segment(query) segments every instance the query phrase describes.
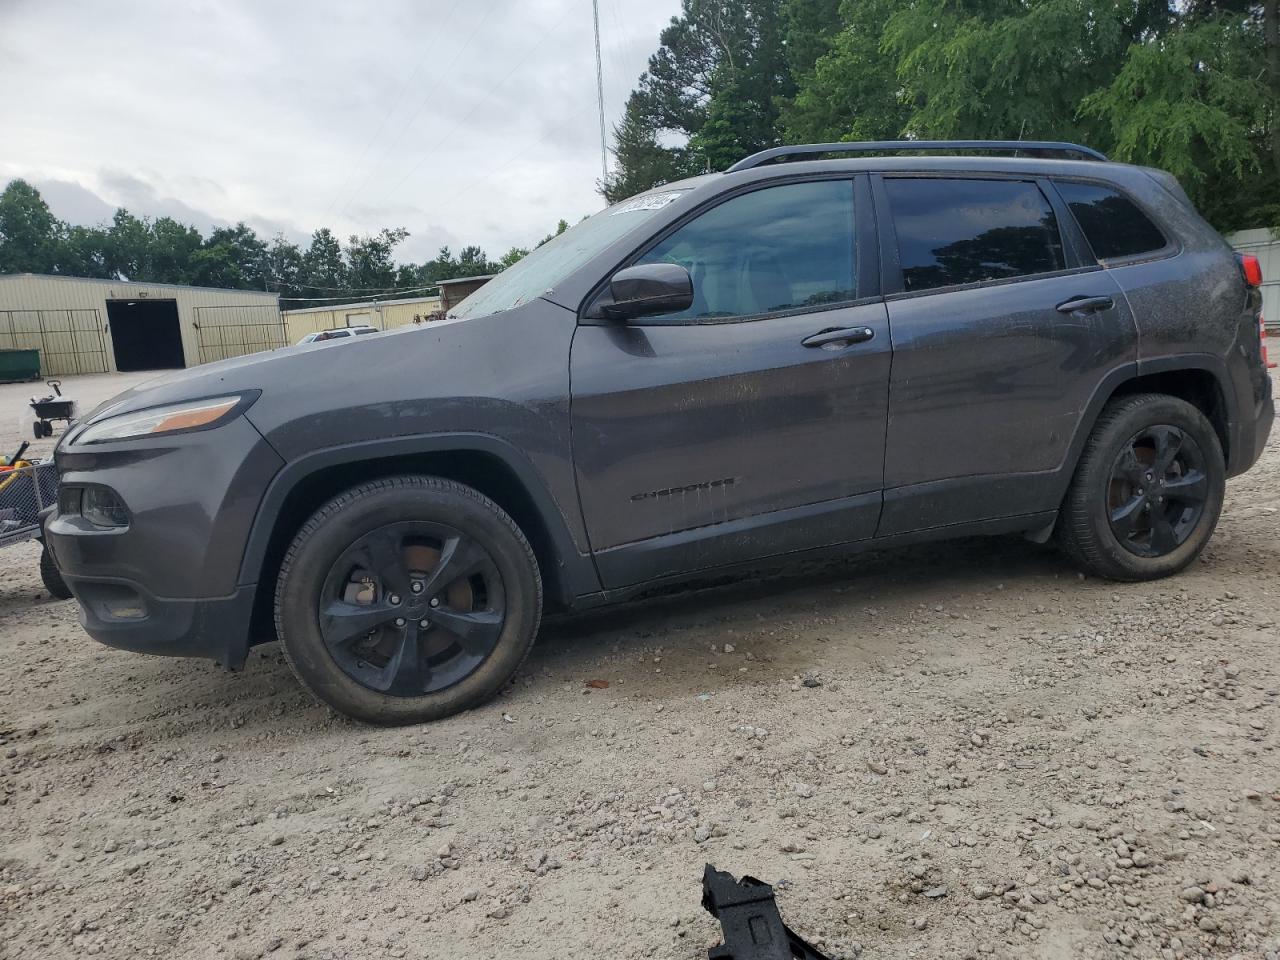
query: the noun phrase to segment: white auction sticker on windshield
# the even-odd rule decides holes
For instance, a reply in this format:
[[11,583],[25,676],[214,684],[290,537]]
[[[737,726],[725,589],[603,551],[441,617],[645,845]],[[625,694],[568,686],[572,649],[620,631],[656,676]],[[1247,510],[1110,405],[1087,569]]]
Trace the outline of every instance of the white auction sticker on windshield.
[[659,209],[671,203],[680,196],[680,192],[676,191],[640,197],[624,202],[611,212],[611,215],[615,215],[637,211],[649,211]]

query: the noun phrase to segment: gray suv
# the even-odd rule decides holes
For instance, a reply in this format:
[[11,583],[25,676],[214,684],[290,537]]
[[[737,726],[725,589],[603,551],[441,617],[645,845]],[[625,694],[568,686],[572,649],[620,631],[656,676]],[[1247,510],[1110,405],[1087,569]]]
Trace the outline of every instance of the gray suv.
[[1075,144],[941,142],[796,146],[762,152],[722,172],[664,186],[599,212],[506,270],[437,323],[200,366],[125,392],[81,420],[60,442],[61,497],[45,535],[94,639],[132,651],[211,658],[237,670],[252,644],[278,639],[300,680],[319,698],[348,715],[381,724],[431,720],[486,701],[508,682],[531,648],[544,608],[586,609],[696,576],[824,550],[875,548],[935,538],[1018,532],[1040,542],[1054,537],[1084,571],[1124,581],[1172,575],[1198,556],[1218,521],[1226,480],[1257,461],[1274,417],[1261,339],[1259,271],[1207,225],[1169,174],[1114,162]]

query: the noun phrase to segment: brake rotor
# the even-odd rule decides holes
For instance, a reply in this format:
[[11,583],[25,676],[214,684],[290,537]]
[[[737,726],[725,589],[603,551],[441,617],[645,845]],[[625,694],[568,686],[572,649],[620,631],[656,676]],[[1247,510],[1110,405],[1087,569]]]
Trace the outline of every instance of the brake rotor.
[[[402,561],[411,577],[425,579],[438,567],[441,554],[440,549],[424,544],[410,544],[402,548]],[[377,601],[378,580],[366,570],[354,570],[344,592],[344,600],[351,604],[370,605]],[[474,605],[474,592],[469,579],[459,578],[446,586],[443,596],[444,604],[452,610],[471,611]],[[423,653],[429,657],[446,650],[453,642],[451,636],[435,629],[421,638]],[[390,657],[394,650],[395,640],[388,638],[379,640],[376,633],[371,638],[374,642],[366,649],[366,653],[374,654],[383,659]]]
[[[427,545],[410,544],[403,548],[403,559],[411,575],[427,576],[437,568],[440,560],[440,550]],[[444,599],[446,606],[454,610],[471,611],[474,604],[474,594],[469,580],[461,578],[446,586]]]

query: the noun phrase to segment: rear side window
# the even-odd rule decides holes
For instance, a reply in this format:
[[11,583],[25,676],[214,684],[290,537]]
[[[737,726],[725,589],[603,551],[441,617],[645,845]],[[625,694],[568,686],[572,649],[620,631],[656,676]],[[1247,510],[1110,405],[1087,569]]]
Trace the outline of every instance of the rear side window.
[[1020,181],[932,178],[886,178],[884,182],[889,196],[906,291],[919,291],[946,286],[1026,276],[1066,269],[1059,227],[1051,206],[1036,184]]
[[854,267],[853,184],[848,179],[779,185],[736,196],[695,218],[656,245],[637,262],[673,262],[687,267],[694,283],[694,303],[688,311],[654,316],[670,322],[753,316],[849,301],[856,298]]
[[1073,182],[1060,182],[1055,185],[1081,228],[1098,259],[1112,259],[1152,253],[1165,247],[1168,243],[1159,228],[1129,199],[1115,190],[1101,185]]

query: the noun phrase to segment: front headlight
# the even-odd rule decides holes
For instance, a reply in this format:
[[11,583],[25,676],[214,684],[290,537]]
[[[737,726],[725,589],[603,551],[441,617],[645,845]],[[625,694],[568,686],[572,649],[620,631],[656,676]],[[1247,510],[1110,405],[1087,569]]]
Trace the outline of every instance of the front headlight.
[[108,417],[90,425],[77,434],[71,442],[76,445],[117,441],[156,435],[205,429],[217,426],[242,412],[257,396],[256,392],[249,395],[237,395],[209,398],[155,407]]

